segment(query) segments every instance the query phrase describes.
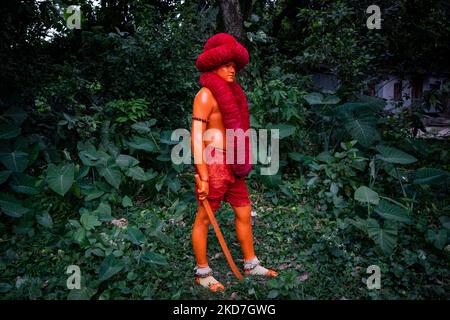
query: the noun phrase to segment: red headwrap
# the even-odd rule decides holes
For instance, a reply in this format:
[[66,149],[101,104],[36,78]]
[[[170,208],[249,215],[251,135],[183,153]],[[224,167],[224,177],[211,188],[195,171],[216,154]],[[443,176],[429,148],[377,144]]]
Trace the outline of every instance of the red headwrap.
[[[200,81],[201,85],[211,90],[218,104],[226,130],[227,129],[241,129],[245,132],[250,126],[248,105],[246,96],[240,85],[236,81],[229,83],[211,70],[231,61],[235,62],[237,72],[245,67],[249,60],[249,54],[245,47],[240,44],[234,37],[226,33],[220,33],[209,38],[204,46],[204,51],[198,57],[196,63],[197,69],[201,72]],[[231,165],[233,171],[237,176],[244,177],[248,175],[252,168],[250,161],[251,153],[250,139],[246,136],[245,141],[245,145],[238,145],[236,140],[227,139],[227,150],[232,147],[234,148],[234,161]],[[243,164],[237,163],[237,155],[244,151],[245,147],[245,160]]]

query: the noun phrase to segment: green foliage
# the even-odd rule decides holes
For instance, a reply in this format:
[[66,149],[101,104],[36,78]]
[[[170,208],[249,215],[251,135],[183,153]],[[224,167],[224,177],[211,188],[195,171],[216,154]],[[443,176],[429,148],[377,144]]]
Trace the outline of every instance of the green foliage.
[[[169,160],[174,143],[170,138],[173,128],[189,128],[193,97],[200,87],[194,61],[207,38],[220,30],[218,2],[201,6],[194,2],[172,3],[157,1],[151,6],[136,0],[124,8],[114,5],[96,8],[81,0],[82,10],[91,18],[82,20],[82,30],[69,31],[54,13],[51,2],[26,2],[3,8],[5,21],[22,21],[3,28],[0,74],[9,81],[2,83],[0,142],[0,292],[4,299],[199,299],[218,298],[194,284],[191,276],[195,261],[192,253],[191,233],[196,211],[193,189],[193,166],[175,165]],[[249,100],[252,128],[280,129],[280,168],[276,175],[258,175],[261,164],[257,164],[247,181],[253,204],[255,244],[264,265],[280,270],[280,277],[272,280],[248,278],[241,284],[224,271],[229,270],[224,258],[214,255],[211,262],[234,295],[219,298],[268,299],[444,299],[448,297],[449,215],[450,155],[447,141],[422,141],[410,132],[415,120],[404,113],[386,114],[384,100],[359,94],[369,83],[387,75],[381,68],[393,61],[399,70],[408,65],[418,70],[439,62],[443,70],[449,64],[443,57],[448,56],[446,6],[421,4],[420,17],[403,1],[396,3],[383,21],[383,33],[365,28],[365,4],[353,1],[303,2],[279,1],[268,6],[263,2],[253,2],[253,13],[245,16],[245,43],[251,55],[249,66],[238,75]],[[382,269],[383,291],[368,291],[364,282],[366,266],[377,264]],[[448,98],[448,86],[425,93],[425,104],[442,110]],[[312,77],[318,71],[336,76],[339,86],[333,91],[314,87]],[[81,266],[82,289],[68,291],[66,267],[75,264]],[[224,230],[232,228],[233,212],[226,206],[216,215]],[[216,238],[209,240],[209,252],[221,252]],[[226,232],[230,244],[239,243],[234,232]],[[232,244],[233,257],[240,257],[239,247]],[[44,39],[50,29],[59,32]],[[116,220],[127,219],[121,227]]]

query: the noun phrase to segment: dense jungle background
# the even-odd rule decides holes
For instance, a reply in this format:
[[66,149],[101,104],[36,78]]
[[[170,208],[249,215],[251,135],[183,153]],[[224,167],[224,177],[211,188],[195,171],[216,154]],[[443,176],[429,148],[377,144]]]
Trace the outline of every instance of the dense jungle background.
[[[450,209],[450,140],[419,137],[423,119],[432,109],[448,115],[450,84],[425,92],[422,100],[405,109],[400,102],[396,112],[386,111],[387,100],[373,96],[373,85],[391,76],[406,77],[424,74],[450,74],[450,2],[443,0],[380,0],[376,3],[381,9],[381,29],[369,29],[365,23],[371,14],[365,11],[373,1],[337,0],[128,1],[116,0],[86,1],[1,1],[0,40],[0,189],[0,299],[449,299]],[[260,260],[281,274],[272,280],[248,278],[240,284],[230,271],[214,233],[210,231],[208,248],[210,264],[227,288],[224,293],[213,294],[195,284],[193,274],[195,264],[190,237],[197,206],[194,191],[193,165],[176,165],[171,162],[172,130],[179,128],[191,129],[192,100],[200,88],[195,60],[207,39],[217,32],[229,32],[248,48],[251,62],[237,77],[248,97],[252,128],[278,128],[280,132],[280,170],[273,176],[260,175],[261,164],[256,164],[247,181],[253,203],[255,247]],[[229,204],[224,204],[216,216],[238,266],[243,262],[234,230],[234,215]],[[80,29],[67,28],[68,5],[81,5]],[[67,283],[71,264],[81,268],[81,289],[68,290]],[[381,289],[367,288],[368,266],[380,266]],[[332,89],[318,86],[314,78],[318,73],[334,77],[337,85]]]

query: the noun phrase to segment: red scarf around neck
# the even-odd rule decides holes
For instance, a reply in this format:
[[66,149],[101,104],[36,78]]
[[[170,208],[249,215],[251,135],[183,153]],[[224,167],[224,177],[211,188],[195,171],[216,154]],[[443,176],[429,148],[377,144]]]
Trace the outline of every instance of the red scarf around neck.
[[[250,126],[249,111],[246,96],[240,85],[236,81],[229,83],[223,79],[218,75],[211,71],[201,73],[200,80],[201,85],[209,89],[213,94],[218,103],[219,108],[226,129],[241,129],[245,132]],[[237,177],[244,177],[248,175],[252,169],[251,158],[251,149],[249,136],[245,136],[245,144],[237,144],[237,137],[233,140],[227,140],[227,150],[234,149],[234,160],[231,166],[232,170]],[[243,164],[237,162],[237,155],[245,153],[245,160]]]

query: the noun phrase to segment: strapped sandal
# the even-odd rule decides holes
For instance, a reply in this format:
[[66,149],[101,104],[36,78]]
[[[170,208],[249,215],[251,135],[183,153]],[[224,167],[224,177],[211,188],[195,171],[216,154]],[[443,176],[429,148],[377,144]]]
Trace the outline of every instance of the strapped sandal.
[[[208,288],[213,292],[224,291],[225,289],[222,283],[218,282],[216,283],[212,283],[208,285]],[[196,279],[196,283],[201,286],[200,279],[204,277],[201,277],[197,276]]]
[[[251,270],[252,270],[258,266],[260,265],[260,261],[256,257],[251,260],[245,262],[244,265],[244,270],[246,275],[252,275]],[[263,276],[272,277],[277,277],[279,273],[271,269],[268,269],[267,273]]]
[[[198,268],[196,265],[195,270],[196,283],[204,287],[200,282],[202,278],[206,278],[210,276],[212,276],[212,269],[208,267],[206,268]],[[216,280],[218,282],[214,283],[209,283],[208,288],[213,292],[224,291],[225,289],[223,285],[223,284]]]

